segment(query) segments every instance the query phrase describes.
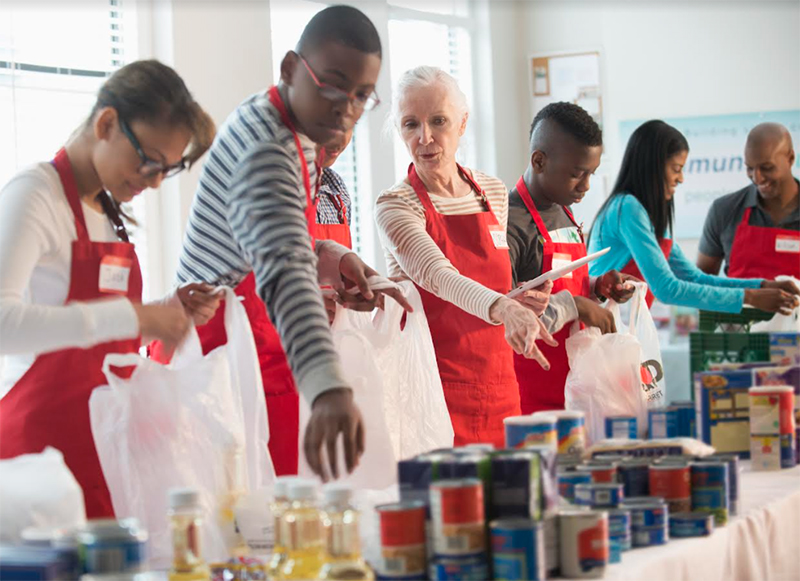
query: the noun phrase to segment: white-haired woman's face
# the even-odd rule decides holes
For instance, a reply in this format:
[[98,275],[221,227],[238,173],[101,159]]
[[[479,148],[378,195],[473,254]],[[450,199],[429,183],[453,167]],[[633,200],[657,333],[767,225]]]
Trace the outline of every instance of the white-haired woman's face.
[[458,111],[452,100],[446,87],[438,84],[409,90],[399,104],[399,131],[416,167],[428,171],[441,170],[453,166],[460,139],[465,130],[468,115]]

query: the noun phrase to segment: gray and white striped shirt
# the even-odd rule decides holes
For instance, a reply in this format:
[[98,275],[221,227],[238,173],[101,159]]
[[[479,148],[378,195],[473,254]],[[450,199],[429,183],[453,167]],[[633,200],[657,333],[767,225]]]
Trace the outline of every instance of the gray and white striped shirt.
[[[298,387],[310,403],[324,390],[345,385],[331,338],[329,323],[321,299],[317,274],[317,256],[311,246],[305,214],[307,203],[297,148],[291,132],[281,121],[279,111],[270,103],[266,91],[250,96],[231,114],[220,128],[203,167],[199,185],[192,206],[177,273],[178,283],[197,281],[235,286],[251,271],[255,272],[257,289],[280,336]],[[301,143],[308,164],[312,185],[316,180],[314,143],[301,134]],[[320,256],[324,256],[327,242],[316,247]]]

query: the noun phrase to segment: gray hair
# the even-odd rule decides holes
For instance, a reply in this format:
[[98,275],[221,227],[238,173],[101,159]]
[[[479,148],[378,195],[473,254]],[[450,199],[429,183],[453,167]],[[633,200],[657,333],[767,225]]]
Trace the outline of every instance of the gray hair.
[[393,92],[390,119],[391,124],[397,127],[400,120],[400,103],[411,91],[421,88],[437,85],[443,86],[447,91],[449,97],[455,106],[461,118],[469,112],[469,108],[466,96],[459,86],[455,78],[440,68],[431,66],[419,66],[404,72]]

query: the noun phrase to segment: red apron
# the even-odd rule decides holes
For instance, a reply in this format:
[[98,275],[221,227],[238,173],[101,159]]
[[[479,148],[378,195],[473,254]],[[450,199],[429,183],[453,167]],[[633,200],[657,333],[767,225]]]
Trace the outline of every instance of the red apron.
[[[429,324],[446,401],[455,433],[455,446],[488,442],[499,448],[504,447],[503,418],[520,414],[518,385],[513,370],[513,351],[506,341],[503,326],[489,324],[417,286]],[[425,209],[426,231],[460,274],[502,294],[509,292],[512,280],[507,244],[495,245],[492,234],[502,230],[483,191],[463,169],[458,168],[482,199],[488,211],[465,215],[443,215],[436,211],[425,188],[412,163],[409,168],[409,181]]]
[[[571,325],[566,325],[553,337],[560,343],[556,348],[540,343],[538,347],[551,364],[551,371],[546,371],[534,360],[515,354],[514,363],[520,390],[520,397],[522,413],[527,414],[543,410],[564,408],[564,388],[569,370],[568,356],[566,352],[565,341],[570,335]],[[582,242],[576,243],[553,242],[551,237],[531,197],[523,178],[519,178],[516,189],[531,215],[544,241],[543,251],[542,274],[554,269],[554,263],[568,263],[586,256],[586,247],[583,241],[583,235],[568,207],[563,210],[579,230]],[[574,296],[591,297],[591,292],[588,266],[584,266],[553,282],[552,294],[566,290]]]
[[[644,277],[634,259],[631,259],[627,265],[619,272],[629,274],[643,281],[645,280]],[[668,260],[673,246],[673,239],[664,238],[659,241],[659,246],[666,260]],[[655,298],[648,285],[648,290],[646,296],[646,301],[648,308],[652,307]]]
[[769,227],[750,226],[749,221],[752,208],[747,208],[736,231],[728,262],[728,276],[732,278],[756,278],[773,279],[781,274],[800,278],[800,232],[792,230]]
[[[101,367],[107,353],[136,353],[141,341],[137,339],[107,342],[87,349],[73,348],[38,355],[31,367],[0,402],[0,458],[10,458],[23,454],[40,452],[49,445],[63,452],[66,463],[83,489],[87,518],[114,517],[113,508],[92,437],[89,410],[89,398],[94,388],[107,383]],[[138,261],[133,245],[127,242],[93,242],[89,237],[73,172],[66,151],[62,148],[52,162],[57,171],[75,219],[77,238],[72,244],[70,286],[65,303],[82,302],[123,295],[133,302],[141,303],[142,279]],[[101,291],[101,267],[107,272],[121,274],[129,268],[127,286],[111,281]]]
[[348,248],[352,248],[351,233],[347,218],[347,209],[343,199],[340,195],[334,193],[332,200],[337,210],[339,220],[339,224],[321,224],[317,222],[316,227],[316,238],[322,240],[332,240]]

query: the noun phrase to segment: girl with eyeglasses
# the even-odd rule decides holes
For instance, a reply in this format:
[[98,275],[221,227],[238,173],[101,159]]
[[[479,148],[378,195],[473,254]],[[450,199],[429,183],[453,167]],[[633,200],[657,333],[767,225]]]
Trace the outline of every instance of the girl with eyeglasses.
[[213,316],[219,301],[207,285],[187,285],[159,303],[142,305],[142,278],[136,253],[126,230],[122,205],[198,160],[210,146],[215,132],[213,121],[195,101],[176,72],[155,60],[133,62],[114,73],[102,86],[90,115],[50,161],[34,164],[15,175],[0,191],[0,353],[5,361],[0,380],[0,459],[41,452],[47,445],[59,449],[83,490],[88,518],[113,516],[113,508],[92,439],[88,401],[93,388],[107,383],[101,369],[106,353],[137,352],[142,339],[158,339],[174,347],[185,335],[192,319],[201,324]]

